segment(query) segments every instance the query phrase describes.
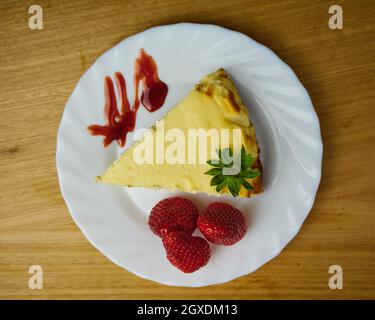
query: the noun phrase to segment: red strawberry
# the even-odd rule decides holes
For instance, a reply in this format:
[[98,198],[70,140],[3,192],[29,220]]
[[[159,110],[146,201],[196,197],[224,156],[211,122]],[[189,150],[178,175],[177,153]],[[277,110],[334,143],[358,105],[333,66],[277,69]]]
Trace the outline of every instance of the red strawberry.
[[176,267],[182,271],[186,273],[191,273],[206,265],[208,263],[210,256],[210,248],[208,242],[204,239],[200,237],[195,237],[190,234],[183,231],[172,231],[163,237],[163,244],[166,250],[168,260]]
[[197,207],[188,199],[180,197],[170,197],[158,202],[151,211],[149,218],[149,225],[152,231],[157,235],[161,237],[170,231],[177,230],[181,230],[191,234],[196,228],[198,215],[199,215]]
[[213,243],[223,245],[233,245],[242,239],[246,233],[247,227],[243,215],[240,210],[237,209],[228,204],[217,202],[213,202],[207,206],[206,210],[198,217],[198,228],[202,234],[206,237],[206,239]]

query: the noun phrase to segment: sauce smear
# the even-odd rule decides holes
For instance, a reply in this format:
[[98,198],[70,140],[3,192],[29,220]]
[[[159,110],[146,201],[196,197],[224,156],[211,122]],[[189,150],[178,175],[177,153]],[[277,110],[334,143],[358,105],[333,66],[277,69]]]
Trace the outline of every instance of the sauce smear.
[[149,112],[153,112],[159,109],[163,105],[168,92],[168,86],[158,78],[157,66],[153,58],[144,51],[144,49],[141,49],[138,57],[135,61],[135,72],[134,76],[135,96],[135,105],[139,106],[138,94],[139,84],[141,81],[142,87],[141,102],[143,105]]
[[[111,78],[107,75],[104,80],[105,100],[104,111],[105,125],[91,125],[87,128],[90,134],[94,136],[104,136],[103,142],[104,148],[116,140],[120,147],[125,146],[127,134],[135,129],[137,111],[138,111],[140,103],[150,112],[156,111],[164,104],[168,91],[168,86],[158,78],[157,65],[153,58],[141,49],[139,55],[135,61],[134,70],[134,79],[135,93],[132,106],[131,107],[127,95],[125,79],[121,72],[116,72],[114,76],[121,106],[120,111],[118,110],[114,86]],[[138,95],[140,82],[142,85],[142,91],[140,101]]]

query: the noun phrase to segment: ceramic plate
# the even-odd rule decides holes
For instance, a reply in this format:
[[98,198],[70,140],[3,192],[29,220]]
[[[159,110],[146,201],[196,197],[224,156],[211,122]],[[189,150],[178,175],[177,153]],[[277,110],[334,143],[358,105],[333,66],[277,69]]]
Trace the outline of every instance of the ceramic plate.
[[[169,285],[198,287],[226,282],[252,272],[277,255],[297,233],[312,207],[321,176],[322,145],[319,122],[308,94],[292,70],[271,51],[243,34],[216,26],[183,23],[152,28],[124,40],[98,58],[81,78],[66,104],[57,137],[57,166],[61,190],[73,219],[91,243],[114,263],[141,277]],[[225,68],[233,77],[242,98],[249,108],[250,115],[255,127],[261,150],[261,157],[264,167],[264,179],[265,193],[252,199],[237,199],[224,195],[221,200],[232,204],[245,214],[248,225],[248,233],[236,246],[227,247],[211,245],[212,257],[207,266],[190,275],[182,273],[167,261],[161,240],[151,232],[147,223],[150,210],[157,201],[165,197],[183,193],[177,192],[148,190],[141,188],[126,188],[97,184],[94,179],[127,148],[132,144],[133,135],[129,134],[125,148],[121,149],[114,142],[106,150],[102,145],[102,137],[91,137],[85,128],[92,123],[103,124],[104,88],[104,77],[120,70],[128,81],[128,96],[133,97],[132,77],[134,61],[142,47],[156,60],[160,78],[169,85],[169,93],[163,107],[152,114],[141,107],[137,117],[137,128],[149,128],[188,93],[203,76],[221,67]],[[218,198],[202,194],[184,194],[201,208]]]

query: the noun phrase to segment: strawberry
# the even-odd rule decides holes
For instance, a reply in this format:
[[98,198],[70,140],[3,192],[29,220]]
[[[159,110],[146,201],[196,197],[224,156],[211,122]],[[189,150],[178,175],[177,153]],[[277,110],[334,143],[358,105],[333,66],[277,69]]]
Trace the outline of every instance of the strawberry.
[[226,203],[214,202],[209,204],[204,212],[199,215],[198,220],[198,228],[202,234],[206,237],[206,239],[213,243],[223,245],[233,245],[242,239],[246,232],[247,228],[244,217],[240,210],[237,209]]
[[176,267],[185,273],[191,273],[206,265],[208,263],[210,256],[210,248],[208,242],[204,239],[200,237],[193,236],[189,233],[182,231],[173,231],[166,234],[163,238],[163,244],[166,250],[168,260]]
[[157,235],[161,237],[170,231],[177,230],[181,230],[191,234],[196,228],[198,215],[199,215],[197,207],[188,199],[180,197],[170,197],[158,202],[151,211],[149,218],[149,225],[152,231]]

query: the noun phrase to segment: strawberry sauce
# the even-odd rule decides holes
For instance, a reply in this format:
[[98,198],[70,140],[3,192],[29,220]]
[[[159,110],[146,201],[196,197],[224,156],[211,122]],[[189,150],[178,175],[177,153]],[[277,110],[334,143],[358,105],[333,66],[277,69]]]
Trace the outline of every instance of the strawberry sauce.
[[[134,81],[135,93],[132,106],[131,107],[127,95],[125,79],[121,72],[116,72],[114,76],[121,106],[120,111],[118,110],[114,86],[112,79],[108,75],[104,79],[105,100],[104,111],[105,125],[91,125],[87,128],[90,134],[94,136],[100,135],[104,136],[103,142],[104,148],[116,140],[120,147],[125,146],[127,134],[135,129],[137,111],[138,111],[140,103],[150,112],[156,111],[164,104],[168,91],[168,86],[158,78],[157,65],[153,58],[141,49],[139,55],[135,61],[134,68]],[[140,82],[142,85],[142,91],[140,101],[138,95]]]

